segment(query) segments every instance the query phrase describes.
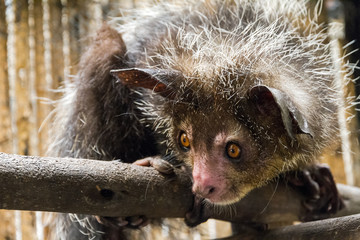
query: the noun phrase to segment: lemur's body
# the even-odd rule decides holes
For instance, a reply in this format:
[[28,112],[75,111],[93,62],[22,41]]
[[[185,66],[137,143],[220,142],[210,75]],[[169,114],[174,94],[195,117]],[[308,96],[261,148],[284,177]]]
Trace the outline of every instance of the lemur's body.
[[257,0],[199,1],[192,0],[169,4],[159,4],[149,9],[141,10],[124,19],[125,23],[115,30],[105,26],[99,32],[96,41],[83,56],[77,80],[66,89],[67,93],[57,111],[57,124],[64,129],[57,129],[52,151],[55,155],[110,160],[119,159],[129,163],[147,156],[168,154],[192,167],[194,193],[203,197],[216,204],[229,204],[241,199],[248,192],[287,171],[297,169],[315,161],[324,148],[332,142],[337,129],[338,90],[335,85],[334,69],[325,35],[319,33],[317,23],[309,23],[304,1]]

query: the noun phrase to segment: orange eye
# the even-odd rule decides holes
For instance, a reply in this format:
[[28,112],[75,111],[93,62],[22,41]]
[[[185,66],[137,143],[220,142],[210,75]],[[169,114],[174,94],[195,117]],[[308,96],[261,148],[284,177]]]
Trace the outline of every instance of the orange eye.
[[235,143],[231,142],[227,144],[226,149],[227,156],[232,159],[236,159],[240,158],[241,154],[241,149],[239,145]]
[[179,139],[180,145],[183,149],[188,150],[190,147],[190,143],[189,138],[188,138],[186,133],[185,132],[181,132],[180,135]]

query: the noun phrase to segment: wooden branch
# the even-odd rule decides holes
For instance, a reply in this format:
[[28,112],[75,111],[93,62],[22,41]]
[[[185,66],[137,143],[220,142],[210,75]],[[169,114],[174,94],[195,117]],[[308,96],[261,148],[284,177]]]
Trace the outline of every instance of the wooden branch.
[[296,225],[291,225],[266,231],[260,232],[250,228],[244,229],[244,231],[238,234],[237,234],[225,239],[230,240],[239,240],[243,239],[262,240],[274,240],[272,239],[281,240],[306,240],[310,239],[323,240],[344,240],[342,239],[351,240],[355,240],[360,239],[360,232],[359,228],[360,222],[360,213],[355,215],[347,216],[336,218],[332,218],[318,221],[303,223]]
[[287,226],[282,228],[269,231],[262,235],[259,239],[263,239],[265,240],[269,239],[285,240],[289,239],[289,236],[297,236],[291,239],[309,239],[326,240],[330,239],[334,240],[337,239],[341,240],[345,239],[349,240],[354,239],[360,239],[360,232],[359,228],[360,222],[360,214],[355,215],[348,216],[337,218],[327,219],[319,221],[313,222],[304,223],[297,225]]
[[66,158],[62,159],[43,157],[30,157],[0,153],[0,209],[9,209],[78,213],[107,216],[121,216],[144,215],[157,218],[164,216],[173,217],[182,217],[191,205],[192,199],[189,179],[183,174],[171,177],[163,176],[151,168],[122,163],[115,161],[102,161]]
[[[122,216],[145,215],[150,218],[169,217],[184,217],[186,212],[190,209],[192,204],[191,183],[188,176],[180,170],[176,169],[174,176],[165,176],[160,174],[152,168],[144,167],[112,161],[100,161],[94,160],[40,157],[29,157],[0,153],[0,209],[8,209],[79,213],[85,214],[107,216]],[[236,205],[221,210],[208,206],[212,218],[240,222],[257,222],[277,225],[281,223],[289,223],[296,221],[304,215],[304,210],[301,206],[302,196],[283,184],[273,183],[255,190]],[[360,213],[360,189],[343,185],[338,185],[340,193],[344,198],[346,207],[335,216],[341,216]]]

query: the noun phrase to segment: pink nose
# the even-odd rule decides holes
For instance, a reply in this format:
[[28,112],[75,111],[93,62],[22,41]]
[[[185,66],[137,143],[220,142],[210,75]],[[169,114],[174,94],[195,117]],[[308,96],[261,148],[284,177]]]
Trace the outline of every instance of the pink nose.
[[211,201],[217,201],[223,191],[224,187],[224,181],[218,171],[211,171],[207,159],[203,160],[200,156],[194,163],[192,174],[193,176],[193,185],[192,189],[193,193],[207,199]]
[[212,176],[213,175],[207,174],[204,172],[199,172],[195,170],[193,172],[193,186],[192,191],[196,194],[201,196],[202,197],[206,198],[210,198],[215,195],[216,195],[217,191],[216,182]]
[[206,185],[198,184],[195,182],[194,183],[192,190],[194,193],[204,198],[210,198],[215,195],[216,195],[217,190],[214,186],[210,185]]

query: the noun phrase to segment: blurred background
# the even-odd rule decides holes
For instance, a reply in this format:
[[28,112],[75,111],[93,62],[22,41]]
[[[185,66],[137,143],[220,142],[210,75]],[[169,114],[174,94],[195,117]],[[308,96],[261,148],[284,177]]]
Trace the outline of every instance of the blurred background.
[[[55,90],[71,80],[71,76],[76,74],[79,60],[82,52],[86,49],[89,42],[103,22],[109,20],[111,16],[115,17],[123,14],[123,10],[141,7],[151,1],[141,0],[93,0],[89,1],[53,0],[0,0],[0,152],[30,155],[44,156],[46,152],[47,140],[47,118],[52,110],[52,102],[59,98],[60,94]],[[359,95],[359,83],[346,81],[347,76],[341,75],[339,79],[343,85],[344,98],[343,103],[344,107],[339,114],[339,122],[341,126],[341,141],[335,146],[331,146],[320,160],[329,164],[337,182],[360,186],[359,119],[355,112],[355,106],[349,99]],[[339,56],[346,55],[359,47],[360,21],[360,0],[324,0],[319,20],[330,33],[334,54]],[[0,240],[36,240],[42,240],[47,239],[47,223],[52,219],[42,213],[0,210]],[[220,224],[216,221],[210,221],[203,227],[209,230],[206,239],[228,235],[230,229],[228,224]],[[350,62],[357,63],[360,59],[358,51],[343,59],[343,63]],[[201,239],[201,235],[184,233],[184,239]],[[309,8],[315,9],[318,0],[310,0]],[[166,240],[166,230],[158,233]],[[353,74],[353,79],[359,76],[359,68]],[[350,41],[352,45],[347,46]]]

